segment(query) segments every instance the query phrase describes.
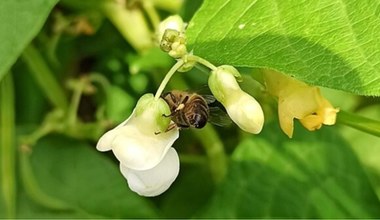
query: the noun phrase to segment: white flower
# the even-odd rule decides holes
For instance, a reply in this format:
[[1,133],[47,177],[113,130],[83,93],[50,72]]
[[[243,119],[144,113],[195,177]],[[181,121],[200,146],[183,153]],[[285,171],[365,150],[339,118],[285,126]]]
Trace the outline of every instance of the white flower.
[[223,104],[226,109],[228,114],[235,123],[243,130],[254,134],[258,134],[262,130],[264,122],[264,115],[261,107],[259,103],[251,96],[242,90],[237,82],[236,78],[240,77],[239,72],[232,66],[225,65],[216,68],[216,70],[212,71],[208,81],[210,89],[213,94],[217,100]]
[[177,176],[179,171],[179,160],[176,152],[172,145],[179,135],[178,129],[174,129],[166,131],[171,119],[161,116],[170,114],[170,109],[163,99],[154,99],[153,94],[145,94],[138,102],[134,111],[128,119],[113,129],[104,134],[98,141],[97,148],[100,151],[105,151],[112,150],[117,159],[120,161],[120,168],[123,175],[126,178],[131,189],[137,193],[144,196],[155,196],[160,194],[167,190]]

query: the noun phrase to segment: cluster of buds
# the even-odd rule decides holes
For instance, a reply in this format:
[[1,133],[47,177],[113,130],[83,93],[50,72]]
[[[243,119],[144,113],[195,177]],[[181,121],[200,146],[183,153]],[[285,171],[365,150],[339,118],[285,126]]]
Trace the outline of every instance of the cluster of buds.
[[187,54],[186,44],[186,40],[184,32],[185,28],[185,25],[181,17],[177,15],[169,17],[160,23],[158,30],[157,37],[160,43],[160,48],[174,58],[180,58]]

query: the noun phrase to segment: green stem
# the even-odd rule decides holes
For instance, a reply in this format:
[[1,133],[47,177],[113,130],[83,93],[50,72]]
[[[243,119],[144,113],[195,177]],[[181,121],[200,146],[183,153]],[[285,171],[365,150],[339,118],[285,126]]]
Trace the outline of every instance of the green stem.
[[380,137],[380,121],[375,120],[363,117],[356,114],[350,113],[342,110],[338,113],[337,118],[337,123],[343,124],[359,130],[376,136]]
[[149,48],[153,47],[153,42],[149,28],[144,16],[142,12],[139,8],[127,9],[124,5],[116,3],[116,1],[109,1],[102,5],[105,14],[120,32],[125,39],[139,52],[143,52]]
[[155,99],[158,100],[166,86],[170,79],[174,74],[184,63],[185,62],[181,59],[179,59],[176,64],[174,64],[165,77],[161,83],[155,95]]
[[56,107],[64,110],[67,108],[68,104],[65,94],[64,90],[58,82],[53,73],[49,68],[42,56],[39,52],[33,45],[29,45],[23,52],[22,57],[25,61],[30,69],[33,76],[51,103]]
[[214,71],[215,69],[216,71],[217,67],[208,61],[198,56],[190,54],[189,54],[184,57],[184,58],[188,62],[194,61],[203,65]]
[[15,142],[14,144],[15,133],[14,94],[12,76],[9,72],[0,83],[0,137],[1,175],[1,179],[2,193],[5,201],[6,209],[6,214],[7,218],[14,218],[16,211],[16,186],[15,163]]
[[154,28],[157,29],[159,25],[160,21],[160,18],[151,0],[144,0],[142,2],[144,9],[148,16]]
[[72,99],[70,105],[68,109],[67,120],[68,125],[71,126],[75,125],[77,121],[77,114],[81,98],[83,91],[85,88],[87,81],[85,78],[80,78],[82,79],[77,80],[73,83],[74,89],[73,87],[73,92]]
[[89,80],[93,82],[99,83],[99,84],[102,88],[105,91],[109,90],[109,89],[111,86],[110,82],[109,82],[105,76],[99,73],[94,72],[89,75]]
[[178,13],[178,12],[182,6],[184,1],[182,0],[174,0],[176,1],[170,0],[152,0],[153,4],[157,7],[171,12],[174,13]]
[[210,168],[213,178],[216,183],[220,183],[224,178],[227,172],[227,158],[225,153],[223,144],[219,136],[215,130],[211,125],[207,125],[201,130],[193,130],[194,133],[201,142],[205,150],[209,160],[210,164]]

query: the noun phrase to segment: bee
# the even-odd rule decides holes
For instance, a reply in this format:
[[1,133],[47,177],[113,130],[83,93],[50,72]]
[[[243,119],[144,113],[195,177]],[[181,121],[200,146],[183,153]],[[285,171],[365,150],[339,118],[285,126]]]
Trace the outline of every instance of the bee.
[[[181,129],[188,128],[195,128],[199,129],[204,127],[207,123],[209,121],[214,124],[218,125],[223,126],[227,124],[228,120],[215,120],[211,121],[210,118],[218,119],[223,118],[220,116],[227,117],[225,113],[219,114],[222,111],[219,111],[218,107],[214,107],[209,105],[216,102],[215,98],[211,95],[201,95],[197,93],[193,92],[181,91],[177,90],[173,90],[162,95],[162,98],[166,101],[170,108],[171,114],[169,115],[162,115],[165,117],[170,117],[174,124],[169,126],[168,131],[176,127]],[[218,115],[218,117],[214,116]]]

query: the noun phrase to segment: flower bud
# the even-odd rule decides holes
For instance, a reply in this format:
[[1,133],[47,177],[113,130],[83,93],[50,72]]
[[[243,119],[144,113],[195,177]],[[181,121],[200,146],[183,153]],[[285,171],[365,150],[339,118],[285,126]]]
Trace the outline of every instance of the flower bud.
[[169,17],[160,23],[158,30],[157,37],[160,44],[160,48],[174,58],[179,58],[187,54],[186,41],[184,33],[185,26],[180,16],[175,15]]
[[212,71],[208,81],[209,87],[211,91],[217,100],[222,103],[231,119],[243,130],[250,133],[257,134],[261,131],[264,123],[264,115],[261,107],[259,103],[251,96],[242,90],[241,89],[236,79],[236,78],[240,79],[240,74],[234,67],[225,65],[217,68],[216,70]]
[[182,18],[178,15],[173,15],[168,17],[160,23],[158,28],[157,37],[158,41],[161,42],[163,38],[165,31],[169,29],[169,30],[173,30],[179,33],[183,33],[185,28],[184,22],[183,22]]

